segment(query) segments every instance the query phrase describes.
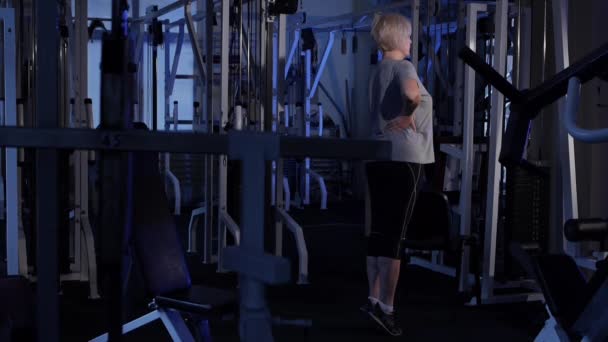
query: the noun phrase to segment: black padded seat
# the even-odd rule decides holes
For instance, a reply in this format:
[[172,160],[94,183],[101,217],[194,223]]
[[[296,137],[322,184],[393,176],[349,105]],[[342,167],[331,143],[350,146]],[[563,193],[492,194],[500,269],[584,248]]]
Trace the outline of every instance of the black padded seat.
[[[133,154],[133,163],[134,167],[132,235],[131,239],[137,261],[140,266],[148,295],[154,299],[154,305],[158,308],[173,309],[199,315],[204,318],[210,318],[236,310],[237,298],[236,289],[232,288],[224,289],[192,284],[191,277],[186,260],[184,248],[180,240],[174,217],[170,210],[170,205],[164,189],[164,181],[158,169],[159,161],[157,152],[139,152]],[[147,129],[143,126],[136,128]]]
[[[602,290],[606,288],[608,276],[608,259],[596,263],[597,270],[588,281],[581,272],[574,258],[565,254],[542,255],[531,256],[518,242],[512,242],[510,246],[511,255],[516,259],[530,276],[535,279],[543,294],[546,305],[552,317],[559,326],[559,329],[569,336],[573,340],[578,340],[590,333],[595,339],[605,333],[597,330],[598,313],[605,311],[606,295]],[[572,241],[600,241],[608,235],[608,225],[597,219],[582,219],[580,220],[569,220],[565,226],[566,237]],[[544,329],[538,336],[543,335]],[[600,337],[601,342],[606,340]],[[553,326],[549,324],[544,327]]]

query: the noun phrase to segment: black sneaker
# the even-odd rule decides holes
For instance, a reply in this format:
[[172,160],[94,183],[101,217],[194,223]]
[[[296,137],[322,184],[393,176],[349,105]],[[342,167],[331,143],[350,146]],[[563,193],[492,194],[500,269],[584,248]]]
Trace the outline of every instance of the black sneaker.
[[360,311],[367,314],[371,314],[371,311],[372,313],[374,307],[372,303],[368,298],[365,304],[364,304],[360,307]]
[[392,336],[402,336],[402,329],[397,326],[394,314],[387,314],[380,308],[379,304],[376,304],[371,312],[369,312],[370,317],[382,328]]

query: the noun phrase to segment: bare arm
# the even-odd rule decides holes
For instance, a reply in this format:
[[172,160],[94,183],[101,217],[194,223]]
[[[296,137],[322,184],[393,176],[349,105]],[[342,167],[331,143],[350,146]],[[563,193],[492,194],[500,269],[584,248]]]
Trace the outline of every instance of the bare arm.
[[415,110],[419,105],[421,101],[421,95],[417,80],[413,79],[405,79],[401,84],[404,107],[401,115],[389,122],[385,128],[387,130],[394,130],[399,129],[403,130],[410,127],[416,132],[416,128],[413,114]]
[[414,111],[419,105],[421,101],[421,97],[420,90],[417,80],[413,79],[405,79],[402,83],[401,87],[404,103],[404,107],[403,114],[408,116],[412,115]]

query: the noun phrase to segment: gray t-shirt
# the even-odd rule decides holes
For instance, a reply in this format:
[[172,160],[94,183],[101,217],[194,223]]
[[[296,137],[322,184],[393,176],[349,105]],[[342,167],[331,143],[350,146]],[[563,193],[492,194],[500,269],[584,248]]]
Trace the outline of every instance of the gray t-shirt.
[[[412,63],[406,60],[401,61],[385,59],[378,64],[377,68],[370,78],[369,92],[372,135],[372,139],[387,140],[392,141],[392,160],[426,164],[434,162],[433,135],[433,120],[432,116],[433,108],[432,98],[421,82]],[[421,102],[414,112],[416,131],[411,128],[395,131],[387,131],[383,130],[390,120],[394,119],[403,112],[404,104],[401,85],[405,79],[415,79],[419,85],[421,96]]]

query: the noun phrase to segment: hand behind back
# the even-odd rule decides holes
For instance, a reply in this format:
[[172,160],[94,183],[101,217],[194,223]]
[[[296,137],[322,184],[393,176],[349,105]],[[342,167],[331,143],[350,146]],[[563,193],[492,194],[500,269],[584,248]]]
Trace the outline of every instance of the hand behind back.
[[414,115],[410,115],[412,116],[399,116],[396,118],[392,120],[385,126],[384,130],[389,132],[394,131],[400,130],[404,130],[410,127],[416,132],[415,118]]

